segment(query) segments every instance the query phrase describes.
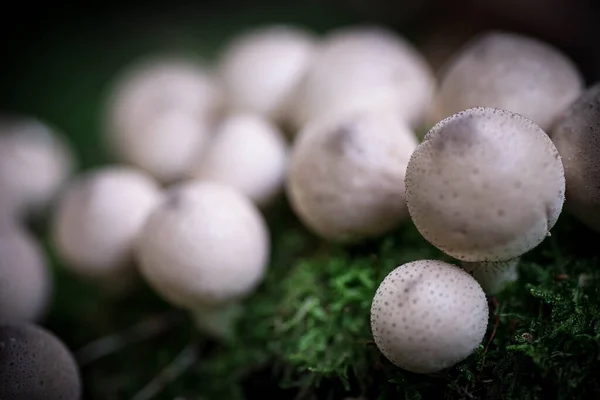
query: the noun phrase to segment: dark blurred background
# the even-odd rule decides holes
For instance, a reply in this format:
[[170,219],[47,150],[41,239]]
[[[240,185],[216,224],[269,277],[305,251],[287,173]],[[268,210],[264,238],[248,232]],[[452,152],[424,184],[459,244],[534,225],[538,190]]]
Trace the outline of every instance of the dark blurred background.
[[600,35],[599,2],[594,0],[309,0],[290,2],[269,0],[247,1],[238,0],[149,2],[125,0],[97,2],[12,2],[3,4],[0,22],[0,47],[2,51],[0,66],[0,111],[28,114],[42,118],[57,126],[72,138],[85,167],[101,163],[104,157],[98,140],[106,85],[122,65],[149,51],[172,50],[193,52],[207,58],[213,57],[228,38],[246,28],[265,23],[297,23],[321,32],[337,26],[354,23],[380,23],[398,31],[413,40],[429,58],[436,68],[473,34],[486,29],[504,29],[528,34],[549,42],[566,52],[579,66],[589,83],[600,79]]

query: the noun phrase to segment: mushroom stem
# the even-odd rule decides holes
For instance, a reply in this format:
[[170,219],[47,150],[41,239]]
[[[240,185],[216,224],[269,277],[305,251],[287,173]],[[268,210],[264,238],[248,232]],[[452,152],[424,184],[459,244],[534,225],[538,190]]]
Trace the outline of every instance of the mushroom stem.
[[462,264],[463,268],[475,278],[481,286],[486,294],[495,294],[499,292],[504,288],[506,284],[518,280],[518,273],[517,269],[520,259],[519,257],[513,259],[505,261],[489,262],[491,261],[473,262],[463,262]]
[[227,341],[232,339],[234,335],[234,325],[242,311],[241,303],[233,302],[215,306],[208,306],[202,305],[194,308],[191,313],[197,328],[208,335],[218,339]]

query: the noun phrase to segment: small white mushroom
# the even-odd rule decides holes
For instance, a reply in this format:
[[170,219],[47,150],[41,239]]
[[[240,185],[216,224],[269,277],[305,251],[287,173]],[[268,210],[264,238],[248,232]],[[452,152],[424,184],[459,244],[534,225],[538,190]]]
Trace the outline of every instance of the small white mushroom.
[[563,166],[558,152],[549,137],[531,120],[509,111],[490,108],[474,108],[456,114],[440,122],[430,130],[412,155],[407,169],[406,180],[406,193],[409,212],[420,233],[431,243],[449,255],[463,261],[504,261],[520,256],[538,245],[548,236],[562,209],[565,186]]
[[261,283],[266,271],[270,248],[270,240],[266,224],[260,212],[248,198],[229,186],[210,182],[189,182],[176,186],[168,191],[162,203],[150,214],[137,243],[137,256],[142,274],[157,293],[173,304],[191,311],[201,329],[218,336],[226,336],[230,330],[230,324],[234,314],[231,305],[249,294]]
[[298,27],[282,25],[264,27],[247,32],[234,39],[228,46],[223,53],[219,68],[230,105],[233,110],[255,112],[274,120],[280,122],[287,116],[287,108],[293,92],[313,57],[316,46],[316,38],[310,33]]
[[134,242],[151,210],[157,205],[160,199],[160,190],[156,182],[144,173],[130,167],[111,166],[88,172],[72,182],[60,199],[55,212],[53,223],[53,237],[57,252],[65,262],[65,266],[81,276],[100,280],[121,280],[130,276]]
[[518,278],[518,273],[517,269],[520,259],[518,256],[517,258],[505,261],[489,262],[462,262],[462,267],[477,280],[486,294],[493,295],[499,292],[510,282],[516,281]]
[[213,139],[204,152],[201,153],[192,169],[191,176],[202,181],[213,181],[227,184],[239,190],[260,206],[264,206],[270,203],[281,191],[287,168],[288,149],[282,134],[272,123],[256,114],[246,113],[236,113],[227,117],[218,128]]
[[52,278],[46,264],[46,260],[41,246],[32,235],[14,222],[2,221],[0,225],[0,321],[37,322],[44,317],[51,300],[52,288]]
[[0,398],[4,400],[81,400],[82,388],[79,371],[75,361],[69,349],[56,337],[48,331],[38,326],[29,324],[8,324],[4,322],[0,324]]
[[376,111],[361,111],[309,124],[300,135],[292,151],[287,191],[292,207],[304,223],[317,234],[329,240],[343,242],[353,242],[381,235],[396,227],[400,222],[408,217],[403,184],[406,168],[410,155],[417,145],[416,137],[400,115]]
[[222,94],[219,87],[210,73],[194,62],[183,58],[157,58],[135,65],[125,72],[116,83],[109,98],[106,125],[108,145],[120,160],[144,169],[163,182],[171,182],[183,177],[197,153],[207,140],[210,125],[217,117],[222,107]]
[[74,168],[75,160],[67,143],[56,130],[51,128],[46,124],[32,118],[16,117],[3,117],[0,121],[0,208],[2,213],[23,216],[30,213],[37,213],[45,209],[66,181]]
[[575,65],[565,56],[551,46],[534,39],[511,33],[491,32],[476,37],[466,44],[444,68],[435,102],[434,118],[438,121],[455,113],[469,108],[483,106],[510,110],[531,119],[543,129],[548,129],[552,123],[580,94],[583,88],[583,81]]
[[600,232],[600,82],[587,90],[558,120],[551,131],[551,137],[561,156],[564,164],[566,183],[566,209],[589,227]]
[[444,262],[431,260],[421,260],[402,265],[391,272],[380,285],[375,294],[371,309],[371,326],[375,343],[385,357],[395,365],[406,370],[417,373],[434,373],[450,367],[467,358],[480,344],[485,334],[488,322],[488,306],[485,294],[475,279],[465,271],[455,266]]
[[376,27],[362,26],[340,29],[333,32],[325,39],[298,88],[294,98],[293,123],[297,129],[301,129],[308,122],[326,116],[343,112],[364,109],[386,109],[402,115],[412,127],[416,127],[425,115],[434,87],[433,73],[425,60],[410,43],[390,31]]

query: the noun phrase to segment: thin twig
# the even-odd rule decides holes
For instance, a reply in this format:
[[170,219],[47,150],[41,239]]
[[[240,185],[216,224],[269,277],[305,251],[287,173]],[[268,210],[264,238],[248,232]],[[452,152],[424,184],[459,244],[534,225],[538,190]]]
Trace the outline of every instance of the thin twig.
[[[499,326],[500,319],[498,315],[495,315],[494,321],[495,320],[493,329],[488,342],[484,350],[481,367],[477,380],[480,380],[485,364],[486,356],[490,346],[496,334],[498,326]],[[492,297],[491,301],[494,308],[494,313],[498,309],[499,305],[497,300],[496,297]]]
[[198,346],[195,344],[188,344],[176,358],[164,369],[132,398],[132,400],[149,400],[153,398],[169,384],[175,380],[188,370],[197,360],[198,352]]
[[76,358],[80,367],[91,363],[99,359],[116,352],[134,343],[140,342],[157,336],[176,326],[177,322],[182,321],[182,316],[179,312],[170,311],[163,314],[153,316],[123,331],[106,336],[96,340],[84,346],[76,352]]

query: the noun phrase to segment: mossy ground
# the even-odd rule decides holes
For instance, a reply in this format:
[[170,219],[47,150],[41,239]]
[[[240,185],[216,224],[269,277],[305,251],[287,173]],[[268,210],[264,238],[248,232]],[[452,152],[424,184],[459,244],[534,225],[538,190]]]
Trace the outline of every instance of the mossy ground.
[[[110,297],[91,283],[83,282],[67,273],[52,256],[56,285],[53,309],[45,324],[76,351],[97,338],[118,333],[152,317],[169,320],[169,330],[132,344],[82,367],[87,400],[129,399],[186,349],[183,355],[195,354],[199,360],[156,395],[155,399],[256,399],[270,396],[281,399],[341,399],[347,396],[383,399],[600,399],[600,298],[599,237],[564,213],[549,239],[524,257],[519,269],[521,279],[490,301],[491,317],[485,341],[468,360],[443,373],[427,376],[404,372],[388,363],[373,344],[369,326],[370,302],[379,283],[395,266],[412,260],[432,258],[449,260],[424,240],[409,222],[383,239],[349,249],[324,243],[305,231],[283,200],[267,214],[272,229],[273,255],[267,279],[257,292],[245,301],[246,309],[237,327],[237,335],[229,344],[216,343],[198,333],[184,313],[173,310],[142,284],[125,298]],[[98,27],[66,26],[39,41],[17,60],[2,85],[3,101],[11,110],[36,115],[60,127],[69,135],[77,149],[83,170],[108,162],[100,139],[102,107],[107,82],[123,63],[152,48],[193,48],[211,55],[230,34],[258,22],[294,20],[321,29],[353,20],[335,13],[313,13],[308,9],[290,10],[288,6],[283,14],[261,15],[243,13],[244,17],[209,18],[204,25],[190,29],[196,23],[190,15],[185,24],[153,26],[141,33],[124,24],[102,29]],[[42,220],[33,226],[53,254],[45,224]],[[143,333],[157,326],[146,321]],[[125,40],[136,35],[144,40]]]

